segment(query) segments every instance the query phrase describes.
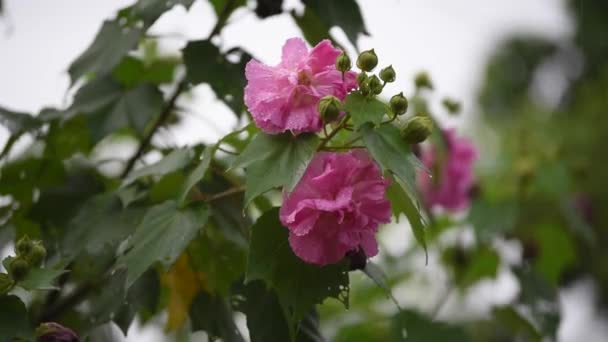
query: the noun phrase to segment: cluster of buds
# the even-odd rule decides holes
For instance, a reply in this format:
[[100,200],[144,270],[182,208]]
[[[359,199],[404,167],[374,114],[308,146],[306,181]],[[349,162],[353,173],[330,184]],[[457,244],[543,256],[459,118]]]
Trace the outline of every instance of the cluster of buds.
[[8,265],[8,272],[12,279],[17,282],[26,278],[32,267],[38,268],[42,265],[47,253],[40,240],[32,240],[26,235],[16,242],[15,252],[17,256],[11,259]]
[[[378,57],[373,48],[360,53],[356,60],[356,65],[360,70],[356,79],[359,92],[367,98],[372,98],[382,93],[385,85],[396,81],[396,73],[392,65],[380,69],[377,75],[372,73],[379,63]],[[432,133],[434,125],[432,119],[423,111],[401,124],[401,137],[409,144],[418,144],[427,139]],[[344,109],[343,104],[339,99],[333,96],[325,96],[318,104],[318,110],[323,121],[328,122],[334,121],[339,118]],[[388,106],[389,112],[393,117],[391,122],[399,116],[405,115],[408,110],[409,102],[401,91],[390,98]],[[353,63],[346,53],[342,52],[336,59],[335,66],[343,75],[351,70]],[[429,75],[423,72],[415,76],[415,83],[416,89],[433,89],[433,85]],[[451,100],[443,103],[451,113],[458,112],[460,106],[457,102]]]

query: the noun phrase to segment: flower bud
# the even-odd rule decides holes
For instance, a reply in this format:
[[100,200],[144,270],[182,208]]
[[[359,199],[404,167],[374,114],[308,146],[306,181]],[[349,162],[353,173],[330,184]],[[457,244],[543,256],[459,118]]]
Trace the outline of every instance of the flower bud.
[[406,113],[408,108],[408,104],[409,104],[407,99],[403,94],[403,92],[400,93],[395,95],[391,97],[389,104],[391,109],[394,114],[398,115],[402,115]]
[[363,83],[368,80],[368,77],[366,73],[364,72],[362,72],[358,74],[356,79],[358,84],[360,88],[362,84]]
[[419,89],[427,88],[427,89],[431,90],[433,89],[433,85],[431,80],[429,76],[426,72],[420,72],[415,76],[415,80],[414,80],[416,88]]
[[18,240],[15,247],[15,251],[18,256],[27,256],[31,252],[33,245],[33,244],[27,235],[25,235],[20,239]]
[[454,100],[449,98],[444,98],[442,102],[443,105],[450,114],[457,114],[461,111],[461,106],[460,102]]
[[394,82],[396,78],[396,74],[391,64],[387,67],[382,69],[379,74],[381,80],[388,83]]
[[433,126],[432,120],[426,116],[415,116],[409,120],[401,132],[402,138],[407,142],[411,144],[415,144],[423,142],[427,137],[431,135]]
[[369,78],[364,79],[359,85],[359,89],[362,95],[367,96],[370,92]]
[[318,105],[318,109],[320,116],[324,122],[329,122],[333,121],[339,117],[342,109],[342,105],[341,101],[337,98],[333,96],[329,95],[324,97],[319,101]]
[[358,56],[357,61],[356,63],[358,68],[362,70],[367,72],[371,71],[377,66],[378,62],[378,58],[373,49],[365,51],[364,51]]
[[54,322],[49,322],[43,323],[36,329],[37,342],[79,342],[79,338],[74,331],[59,324]]
[[19,257],[12,260],[9,265],[9,273],[15,281],[20,281],[24,279],[27,275],[29,273],[30,267],[29,263],[25,260]]
[[352,66],[352,63],[350,59],[347,54],[344,51],[337,57],[336,62],[336,68],[338,71],[345,72],[350,70]]
[[46,257],[47,253],[46,249],[39,243],[35,243],[29,256],[29,260],[30,264],[34,267],[40,267]]
[[383,89],[383,88],[382,84],[380,80],[376,75],[373,75],[368,79],[370,92],[375,95],[377,95],[381,93]]

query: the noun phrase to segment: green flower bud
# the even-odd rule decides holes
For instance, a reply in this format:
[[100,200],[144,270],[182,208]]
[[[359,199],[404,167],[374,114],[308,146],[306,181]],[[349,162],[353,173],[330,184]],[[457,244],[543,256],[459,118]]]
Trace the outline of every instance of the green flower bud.
[[370,93],[370,89],[369,78],[364,79],[359,85],[359,89],[362,95],[366,96]]
[[373,94],[377,95],[381,93],[383,89],[383,86],[380,80],[376,75],[372,75],[369,79],[369,84],[370,92]]
[[381,80],[388,83],[394,82],[396,78],[396,74],[391,64],[387,67],[382,69],[379,74]]
[[431,80],[429,76],[426,72],[420,72],[415,76],[415,80],[414,80],[416,88],[419,89],[427,88],[427,89],[431,90],[433,89],[433,85]]
[[25,260],[19,257],[14,259],[10,262],[9,269],[9,273],[14,280],[16,281],[20,281],[24,279],[27,275],[29,273],[30,267],[29,263]]
[[33,245],[33,244],[27,235],[25,235],[20,239],[18,240],[16,244],[15,251],[18,256],[27,256],[31,252]]
[[318,109],[320,116],[324,122],[329,122],[333,121],[338,118],[342,109],[342,105],[341,101],[337,98],[333,96],[325,96],[319,101],[318,105]]
[[444,98],[442,102],[443,105],[450,114],[457,114],[459,113],[461,109],[461,105],[458,101],[448,98]]
[[408,104],[409,104],[407,99],[403,94],[403,92],[400,93],[391,97],[390,102],[390,107],[394,114],[398,115],[402,115],[406,113],[408,108]]
[[414,144],[420,143],[424,141],[427,137],[431,135],[433,126],[432,120],[426,116],[415,116],[409,120],[401,132],[402,137],[407,143]]
[[28,260],[33,267],[40,267],[46,257],[47,253],[46,249],[40,243],[36,243],[33,247],[30,255]]
[[371,71],[377,66],[378,62],[378,58],[373,49],[365,51],[364,51],[358,56],[357,61],[356,63],[358,68],[362,70],[367,72]]
[[363,83],[368,80],[368,75],[364,72],[362,72],[358,74],[356,79],[358,84],[360,88],[362,84]]
[[343,50],[343,52],[337,57],[336,62],[336,68],[338,71],[345,72],[350,70],[352,66],[352,63],[350,59]]

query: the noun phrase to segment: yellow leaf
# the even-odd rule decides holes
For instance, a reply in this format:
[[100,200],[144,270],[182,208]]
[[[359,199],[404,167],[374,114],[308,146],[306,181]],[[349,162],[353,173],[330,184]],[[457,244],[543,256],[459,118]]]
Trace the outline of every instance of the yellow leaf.
[[190,304],[199,291],[206,287],[202,273],[198,272],[194,272],[190,266],[188,255],[184,252],[178,259],[168,272],[161,275],[161,282],[169,291],[169,296],[167,308],[168,314],[168,318],[166,326],[166,331],[173,331],[179,329],[185,322],[188,316]]

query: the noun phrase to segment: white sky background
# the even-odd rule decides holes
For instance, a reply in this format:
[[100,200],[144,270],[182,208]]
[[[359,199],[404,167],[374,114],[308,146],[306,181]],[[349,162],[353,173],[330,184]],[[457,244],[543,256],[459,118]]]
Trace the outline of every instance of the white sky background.
[[[561,0],[359,0],[370,37],[361,37],[359,41],[361,49],[375,48],[382,66],[392,64],[397,72],[397,81],[387,89],[387,95],[405,90],[406,95],[412,92],[412,77],[419,69],[427,70],[433,78],[439,98],[446,95],[463,101],[465,115],[457,120],[442,118],[447,125],[461,126],[473,117],[475,96],[488,56],[499,41],[517,32],[538,34],[557,39],[570,35],[572,25]],[[69,79],[66,71],[69,64],[89,45],[104,19],[113,16],[118,9],[130,4],[135,0],[4,0],[5,15],[0,21],[0,105],[18,111],[35,112],[46,106],[65,106]],[[272,64],[279,62],[281,46],[286,39],[301,34],[288,15],[275,16],[260,22],[250,10],[238,10],[222,33],[220,43],[223,50],[240,45],[262,61]],[[219,103],[206,85],[195,87],[193,98],[182,100],[190,111],[183,125],[169,136],[181,145],[198,141],[213,141],[231,130],[235,122],[223,104]],[[562,302],[570,308],[564,317],[566,323],[560,328],[560,340],[566,342],[575,341],[582,338],[586,341],[605,341],[608,332],[591,318],[596,314],[591,308],[592,290],[585,282],[562,293]],[[153,28],[153,33],[181,35],[189,39],[205,39],[215,22],[213,11],[207,1],[198,0],[188,14],[183,8],[176,8],[161,18]],[[174,50],[185,44],[185,39],[173,38],[164,42],[164,47]],[[302,8],[298,0],[285,0],[286,8]],[[340,41],[348,46],[341,30],[332,29]],[[0,145],[6,140],[6,131],[0,127]],[[149,340],[150,336],[129,336],[131,340]]]

